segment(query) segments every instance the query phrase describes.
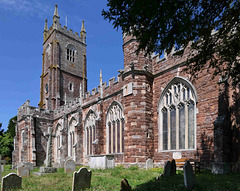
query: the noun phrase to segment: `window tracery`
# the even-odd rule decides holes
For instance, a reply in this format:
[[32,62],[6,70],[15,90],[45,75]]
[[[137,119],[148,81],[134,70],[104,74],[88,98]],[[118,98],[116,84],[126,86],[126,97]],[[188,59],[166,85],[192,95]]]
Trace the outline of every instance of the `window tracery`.
[[188,82],[181,78],[175,78],[165,89],[161,97],[159,110],[160,134],[160,139],[159,144],[161,152],[167,150],[195,149],[196,131],[196,97],[194,87]]
[[107,133],[107,149],[108,153],[120,153],[124,152],[124,120],[123,111],[120,105],[116,102],[114,102],[111,106],[108,112],[107,117],[106,123]]
[[75,127],[77,123],[77,122],[74,118],[72,119],[71,120],[69,125],[68,136],[68,146],[69,144],[68,151],[68,156],[72,158],[74,160],[76,160],[76,156],[75,149],[77,140],[76,142],[76,136]]
[[86,153],[88,155],[92,155],[94,154],[93,149],[93,143],[96,139],[96,118],[97,118],[94,112],[92,111],[90,111],[87,116],[86,120],[85,121],[85,141],[86,145],[85,143]]

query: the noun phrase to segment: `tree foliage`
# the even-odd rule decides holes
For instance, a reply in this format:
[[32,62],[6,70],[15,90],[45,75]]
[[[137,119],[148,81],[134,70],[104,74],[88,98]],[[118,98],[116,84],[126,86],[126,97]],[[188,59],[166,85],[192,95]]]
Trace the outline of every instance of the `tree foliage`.
[[162,54],[165,50],[168,54],[174,48],[177,50],[191,46],[192,53],[188,58],[187,62],[188,66],[188,72],[194,75],[206,66],[207,61],[210,61],[208,67],[214,69],[214,75],[218,74],[229,79],[233,86],[240,86],[240,66],[239,62],[240,46],[240,0],[186,0],[185,1],[179,0],[108,0],[108,10],[103,10],[102,15],[111,22],[112,20],[114,28],[122,28],[123,33],[130,33],[136,37],[139,42],[139,50],[144,50],[149,54],[156,52]]
[[[0,134],[0,155],[1,155],[6,159],[11,159],[12,157],[12,152],[14,147],[13,146],[13,142],[15,134],[15,127],[17,119],[17,116],[14,117],[10,119],[8,124],[7,131],[5,132],[3,132],[3,130],[0,130],[0,132],[2,132],[2,134]],[[1,125],[0,127],[1,129]]]

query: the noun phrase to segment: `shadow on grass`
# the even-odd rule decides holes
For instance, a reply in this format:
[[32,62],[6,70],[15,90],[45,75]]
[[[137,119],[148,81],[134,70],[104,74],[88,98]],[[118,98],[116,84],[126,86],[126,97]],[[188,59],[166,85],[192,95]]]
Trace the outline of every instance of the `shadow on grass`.
[[138,185],[132,190],[135,191],[159,191],[159,190],[163,191],[167,190],[165,191],[173,190],[178,191],[176,190],[182,191],[186,190],[184,185],[184,181],[183,176],[182,174],[176,174],[176,175],[169,177],[160,177],[160,179],[158,180],[151,180],[143,184]]
[[[194,188],[193,187],[193,191],[240,191],[240,184],[239,180],[240,178],[240,174],[217,175],[215,175],[207,171],[199,174],[196,174],[196,184]],[[138,185],[132,190],[135,191],[160,191],[158,190],[165,191],[184,191],[188,190],[185,187],[184,182],[184,178],[183,173],[180,173],[170,177],[162,177],[161,176],[159,180],[151,180],[143,184]]]

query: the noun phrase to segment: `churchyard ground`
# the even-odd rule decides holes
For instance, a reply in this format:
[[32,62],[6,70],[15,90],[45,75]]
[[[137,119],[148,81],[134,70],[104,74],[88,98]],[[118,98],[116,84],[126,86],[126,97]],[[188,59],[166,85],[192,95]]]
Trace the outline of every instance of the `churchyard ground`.
[[[154,180],[159,174],[163,173],[163,169],[155,168],[150,170],[140,169],[134,166],[127,169],[120,166],[114,169],[102,170],[92,170],[91,188],[87,190],[106,191],[120,191],[120,183],[123,178],[126,178],[134,191],[156,191],[154,190],[168,191],[172,190],[177,191],[182,191],[186,190],[184,184],[183,172],[178,170],[176,175],[167,178],[161,177],[159,181]],[[29,178],[23,178],[22,186],[21,190],[28,191],[34,191],[38,190],[43,191],[47,190],[50,191],[72,191],[72,186],[73,174],[65,174],[63,168],[58,169],[57,173],[48,174],[40,176],[34,175],[33,172],[38,172],[39,168],[34,169]],[[193,190],[200,191],[210,190],[227,191],[240,191],[240,174],[218,175],[214,175],[209,171],[204,171],[199,174],[196,174],[196,180],[197,184]],[[2,177],[10,173],[16,173],[16,170],[10,170],[10,166],[6,164],[5,169],[2,173]],[[77,170],[81,167],[77,167],[76,170]]]

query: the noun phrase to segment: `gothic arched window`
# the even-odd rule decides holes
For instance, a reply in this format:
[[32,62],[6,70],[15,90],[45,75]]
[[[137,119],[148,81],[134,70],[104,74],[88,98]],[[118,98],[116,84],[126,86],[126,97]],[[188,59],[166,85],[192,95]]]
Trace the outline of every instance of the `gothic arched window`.
[[69,44],[67,47],[67,60],[72,61],[70,62],[75,62],[76,50],[74,46]]
[[76,142],[76,136],[75,129],[77,122],[73,117],[70,121],[69,125],[68,136],[68,156],[72,158],[74,160],[76,160],[76,156],[75,149],[77,140]]
[[85,122],[85,145],[86,155],[92,155],[94,154],[93,149],[93,143],[96,139],[96,118],[97,118],[95,114],[92,110],[90,110],[87,115]]
[[117,102],[113,102],[108,111],[107,116],[106,124],[107,134],[107,152],[110,153],[123,153],[124,151],[124,119],[123,110],[121,106]]
[[183,150],[196,149],[196,106],[197,98],[196,92],[192,84],[186,80],[179,77],[175,77],[167,86],[164,90],[161,96],[159,104],[159,135],[160,133],[159,140],[159,145],[160,151],[171,150]]

